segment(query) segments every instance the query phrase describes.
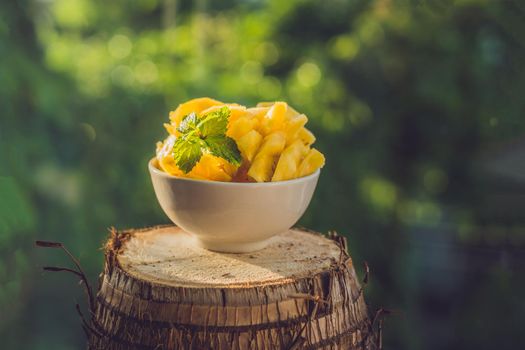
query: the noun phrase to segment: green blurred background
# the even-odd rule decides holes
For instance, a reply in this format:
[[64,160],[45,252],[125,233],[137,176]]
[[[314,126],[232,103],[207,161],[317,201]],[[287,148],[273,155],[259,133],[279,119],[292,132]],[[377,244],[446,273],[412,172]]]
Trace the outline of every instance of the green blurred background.
[[110,226],[121,228],[140,227],[169,222],[156,203],[145,162],[154,154],[155,142],[166,136],[162,124],[178,103],[200,95],[250,105],[262,100],[284,100],[308,115],[319,148],[328,158],[314,200],[300,224],[322,231],[335,230],[348,236],[351,254],[362,277],[364,260],[371,266],[371,281],[366,290],[370,308],[385,307],[397,311],[385,321],[385,349],[516,349],[524,346],[525,280],[525,8],[522,1],[374,0],[253,0],[199,1],[177,0],[9,0],[0,2],[0,336],[2,349],[80,349],[86,344],[73,304],[84,297],[73,276],[40,272],[40,266],[69,263],[58,251],[38,250],[32,245],[36,238],[64,242],[80,260],[94,283],[102,267],[102,245]]

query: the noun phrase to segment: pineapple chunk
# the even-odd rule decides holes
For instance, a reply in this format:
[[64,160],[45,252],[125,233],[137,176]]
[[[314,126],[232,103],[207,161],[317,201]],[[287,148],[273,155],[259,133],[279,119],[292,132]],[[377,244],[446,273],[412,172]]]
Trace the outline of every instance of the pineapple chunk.
[[193,99],[184,103],[180,104],[175,111],[170,112],[169,118],[172,123],[176,126],[178,126],[184,117],[192,112],[199,113],[213,106],[223,105],[223,103],[219,101],[209,98],[205,97],[203,98],[199,98]]
[[251,107],[253,108],[249,108],[245,111],[249,114],[257,118],[258,119],[262,119],[266,114],[270,108],[271,107]]
[[177,166],[173,157],[171,153],[176,137],[171,135],[166,138],[164,142],[158,142],[157,145],[156,155],[160,169],[164,171],[169,174],[176,176],[181,176],[183,173]]
[[161,169],[162,170],[171,175],[176,176],[183,176],[183,172],[178,168],[176,164],[173,156],[168,156],[158,159],[158,163]]
[[178,134],[176,126],[172,123],[164,123],[163,125],[170,135],[172,135],[176,136]]
[[271,181],[280,181],[292,179],[294,178],[297,172],[297,168],[303,157],[307,154],[308,150],[307,146],[304,145],[301,140],[297,140],[286,148],[282,153],[279,159],[273,176]]
[[258,182],[265,182],[270,181],[273,173],[274,158],[283,151],[285,144],[285,135],[281,132],[275,132],[265,137],[262,144],[253,161],[247,174]]
[[283,102],[277,102],[271,106],[267,113],[264,116],[261,121],[261,130],[263,134],[267,135],[273,132],[278,130],[282,130],[286,119],[287,104]]
[[205,179],[219,181],[230,181],[236,172],[238,167],[231,164],[222,158],[216,157],[210,154],[204,154],[192,170],[186,174],[178,168],[172,154],[172,149],[176,139],[175,135],[171,135],[163,142],[159,142],[157,145],[157,158],[159,166],[162,170],[172,175],[200,179]]
[[[300,114],[299,112],[289,105],[287,103],[287,108],[286,115],[287,119],[291,119]],[[263,107],[272,107],[276,102],[259,102],[257,105],[258,108]]]
[[304,127],[303,127],[299,130],[298,135],[298,136],[306,145],[310,145],[314,143],[316,139],[312,132]]
[[308,120],[306,116],[303,114],[296,116],[288,121],[288,122],[285,129],[286,131],[286,136],[287,144],[290,144],[294,142],[298,137],[298,136],[300,129],[304,127]]
[[263,101],[258,103],[257,104],[256,106],[257,108],[262,107],[270,107],[274,105],[276,103],[274,102]]
[[325,160],[323,154],[314,148],[312,148],[303,160],[300,165],[297,172],[296,177],[301,177],[312,174],[318,169],[324,166]]
[[274,160],[274,155],[263,154],[259,153],[255,158],[253,162],[248,171],[248,175],[252,178],[258,182],[267,182],[271,180],[273,170]]
[[258,154],[277,155],[282,152],[285,146],[285,140],[286,142],[285,134],[281,132],[275,132],[268,135],[264,138],[263,143],[258,152]]
[[226,106],[230,111],[229,121],[228,125],[232,125],[232,123],[236,121],[239,118],[245,115],[246,115],[246,107],[236,104],[224,104],[220,105],[215,105],[208,108],[200,112],[199,115],[205,115],[209,113],[220,109]]
[[256,128],[257,124],[259,123],[257,119],[248,115],[246,115],[239,118],[232,123],[231,123],[229,129],[228,127],[227,135],[231,137],[236,140],[238,140],[250,131]]
[[263,138],[261,134],[255,130],[251,130],[243,136],[237,140],[237,145],[243,157],[250,162],[252,161],[261,143]]
[[204,154],[199,161],[191,171],[187,175],[187,177],[201,179],[205,179],[215,181],[231,181],[232,175],[227,172],[233,169],[227,167],[227,162],[220,158],[214,156],[210,154]]

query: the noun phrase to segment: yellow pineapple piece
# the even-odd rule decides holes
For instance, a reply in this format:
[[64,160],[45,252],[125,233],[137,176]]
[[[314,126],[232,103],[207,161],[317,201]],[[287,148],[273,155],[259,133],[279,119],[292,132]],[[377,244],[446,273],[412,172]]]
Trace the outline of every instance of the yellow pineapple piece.
[[164,123],[163,125],[170,135],[172,135],[176,136],[178,133],[177,129],[175,125],[171,123]]
[[263,141],[262,145],[259,150],[257,154],[277,155],[282,152],[285,146],[286,140],[284,132],[275,132],[266,136]]
[[208,108],[204,110],[199,113],[199,116],[202,116],[214,111],[218,110],[224,107],[225,105],[230,110],[229,123],[228,125],[230,125],[238,119],[246,114],[246,107],[243,106],[238,104],[223,104],[219,105],[215,105]]
[[223,181],[228,182],[232,180],[232,175],[227,172],[232,170],[226,165],[230,163],[228,163],[224,160],[218,157],[216,157],[210,154],[203,154],[200,160],[195,166],[187,175],[187,177],[199,179],[205,179],[215,181]]
[[294,142],[283,151],[277,163],[274,174],[271,181],[280,181],[292,179],[296,176],[297,168],[303,157],[307,154],[308,150],[307,146],[305,146],[301,140],[297,140]]
[[[291,119],[296,116],[300,114],[299,112],[289,105],[287,103],[287,111],[286,113],[287,119]],[[259,102],[257,105],[258,108],[263,107],[268,107],[266,108],[273,106],[273,105],[278,102]]]
[[274,132],[265,137],[253,161],[253,162],[248,171],[248,175],[258,182],[265,182],[270,180],[272,176],[275,157],[283,151],[286,141],[284,132]]
[[239,139],[250,131],[255,129],[259,122],[258,119],[246,114],[233,122],[228,128],[227,135],[238,141]]
[[255,158],[253,162],[248,171],[248,175],[256,181],[259,182],[267,182],[271,180],[273,170],[274,160],[274,156],[266,154],[258,154]]
[[174,156],[167,156],[157,160],[160,168],[167,173],[174,176],[183,176],[183,172],[178,168],[173,157]]
[[304,127],[301,127],[298,132],[298,136],[306,145],[310,145],[314,143],[316,139],[312,132]]
[[158,142],[157,145],[156,155],[160,169],[164,171],[169,174],[176,176],[180,176],[184,173],[176,166],[175,161],[171,153],[176,137],[171,135],[166,138],[164,142]]
[[271,107],[253,107],[251,108],[247,108],[246,111],[247,113],[260,120],[264,117],[270,108]]
[[318,169],[324,166],[325,158],[323,154],[314,148],[312,148],[308,153],[301,163],[299,167],[297,172],[296,177],[301,177],[309,175],[313,173]]
[[266,135],[278,130],[282,130],[286,120],[287,104],[283,102],[277,102],[273,105],[272,105],[266,114],[261,120],[261,125],[260,129],[262,133]]
[[244,158],[251,162],[260,146],[263,138],[261,134],[255,130],[251,130],[243,136],[237,140],[237,145],[243,157]]
[[306,123],[307,123],[308,119],[304,114],[301,114],[294,117],[288,121],[285,128],[287,144],[290,144],[294,142],[298,137],[299,132],[301,128],[303,128]]
[[263,101],[258,103],[257,103],[256,107],[270,107],[274,105],[276,103],[272,101],[273,102],[267,101]]
[[169,118],[172,123],[176,126],[178,126],[184,117],[189,114],[193,112],[198,114],[204,110],[208,109],[210,107],[219,105],[223,105],[223,103],[219,101],[210,98],[205,97],[193,99],[179,105],[176,110],[170,112]]

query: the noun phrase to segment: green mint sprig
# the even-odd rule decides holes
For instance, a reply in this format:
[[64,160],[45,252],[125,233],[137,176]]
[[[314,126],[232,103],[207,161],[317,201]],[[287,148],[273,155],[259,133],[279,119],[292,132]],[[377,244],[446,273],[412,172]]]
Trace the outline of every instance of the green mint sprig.
[[239,166],[242,160],[240,152],[235,141],[231,138],[225,135],[230,114],[228,107],[224,107],[218,110],[199,117],[195,113],[191,113],[184,117],[177,129],[181,134],[176,140],[173,147],[172,153],[177,166],[185,173],[190,172],[200,159],[205,152],[224,159],[234,165]]

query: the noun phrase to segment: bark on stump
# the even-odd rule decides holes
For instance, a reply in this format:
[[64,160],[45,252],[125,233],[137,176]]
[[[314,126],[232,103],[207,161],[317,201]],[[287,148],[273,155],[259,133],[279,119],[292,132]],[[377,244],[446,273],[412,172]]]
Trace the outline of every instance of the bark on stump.
[[112,350],[135,349],[377,349],[378,336],[371,323],[360,286],[343,239],[336,236],[331,239],[309,231],[294,229],[275,237],[268,247],[258,252],[243,254],[227,254],[208,251],[196,246],[191,236],[173,225],[139,230],[114,231],[106,246],[106,265],[97,296],[95,311],[91,321],[88,348]]

